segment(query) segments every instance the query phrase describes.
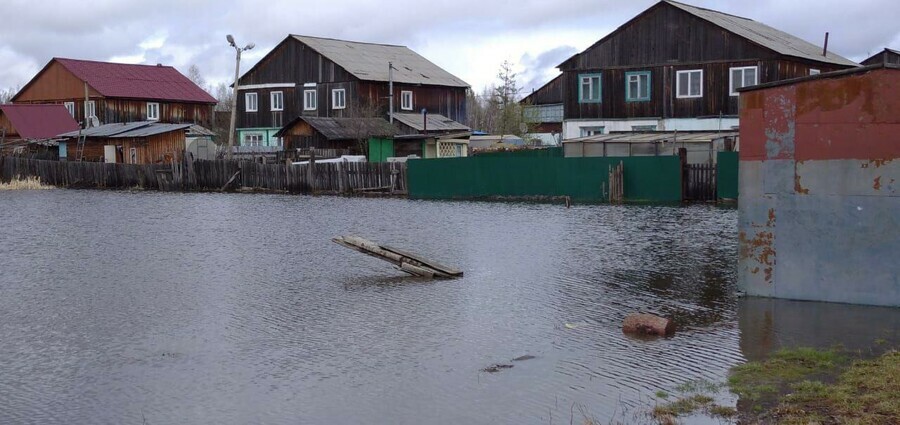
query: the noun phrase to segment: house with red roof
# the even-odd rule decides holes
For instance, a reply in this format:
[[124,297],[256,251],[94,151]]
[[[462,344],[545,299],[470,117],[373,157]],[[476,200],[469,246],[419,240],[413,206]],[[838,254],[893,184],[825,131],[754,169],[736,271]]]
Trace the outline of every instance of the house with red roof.
[[211,128],[216,100],[173,67],[160,65],[138,65],[59,58],[54,58],[11,99],[14,104],[62,104],[74,119],[81,123],[101,124],[143,121],[156,121],[164,123],[189,123]]
[[79,125],[62,105],[48,105],[6,104],[0,106],[0,155],[24,150],[35,151],[43,151],[54,150],[60,145],[52,140],[64,133],[78,130]]

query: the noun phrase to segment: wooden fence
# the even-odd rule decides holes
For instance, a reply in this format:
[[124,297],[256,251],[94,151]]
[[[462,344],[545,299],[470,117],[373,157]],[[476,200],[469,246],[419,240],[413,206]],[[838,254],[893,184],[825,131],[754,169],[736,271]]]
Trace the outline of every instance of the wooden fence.
[[686,164],[684,171],[685,178],[684,185],[684,199],[688,201],[717,201],[716,178],[716,166],[713,164]]
[[285,193],[308,193],[343,194],[376,192],[394,194],[407,194],[407,168],[405,163],[315,163],[307,165],[264,164],[241,160],[187,161],[170,164],[151,164],[143,165],[35,160],[15,157],[0,157],[0,182],[29,177],[39,177],[43,183],[59,187],[118,189],[137,188],[170,191],[216,191],[228,189],[245,189]]

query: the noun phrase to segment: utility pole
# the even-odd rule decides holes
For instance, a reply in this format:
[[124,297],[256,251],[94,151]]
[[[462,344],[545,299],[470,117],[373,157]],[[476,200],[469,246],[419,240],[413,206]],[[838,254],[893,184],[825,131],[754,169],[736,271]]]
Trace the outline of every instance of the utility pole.
[[394,68],[391,61],[389,64],[389,120],[392,125],[393,121],[394,103],[393,102],[394,98],[393,81],[392,72]]
[[237,107],[238,85],[239,74],[241,55],[243,51],[249,50],[255,47],[255,43],[250,43],[242,48],[237,46],[234,39],[231,34],[227,34],[226,38],[230,45],[236,52],[236,61],[231,110],[230,127],[227,151],[226,156],[227,160],[232,160],[236,121]]

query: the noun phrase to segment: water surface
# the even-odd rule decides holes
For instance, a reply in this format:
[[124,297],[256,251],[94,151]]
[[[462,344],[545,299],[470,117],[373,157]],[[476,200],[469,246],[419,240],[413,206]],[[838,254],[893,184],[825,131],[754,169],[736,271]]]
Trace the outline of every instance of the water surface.
[[[694,379],[723,380],[729,367],[744,361],[748,342],[741,340],[735,293],[736,210],[710,207],[606,206],[447,202],[264,195],[178,194],[55,190],[0,193],[0,342],[0,423],[234,423],[398,423],[560,423],[579,416],[577,406],[599,419],[623,418],[629,410],[646,406],[655,392]],[[332,244],[330,237],[353,234],[420,253],[465,270],[464,279],[426,282],[391,269],[391,265]],[[672,338],[645,340],[628,338],[619,331],[623,316],[642,310],[676,317],[680,331]],[[493,375],[480,370],[497,362],[515,366]],[[536,358],[520,362],[509,361],[525,354]]]

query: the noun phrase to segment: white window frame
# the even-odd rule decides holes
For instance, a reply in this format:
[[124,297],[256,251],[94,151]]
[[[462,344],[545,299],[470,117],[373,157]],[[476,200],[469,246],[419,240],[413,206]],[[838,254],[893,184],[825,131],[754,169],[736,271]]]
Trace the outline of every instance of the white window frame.
[[[690,70],[682,70],[676,71],[676,98],[684,99],[689,98],[702,98],[704,90],[703,83],[703,69],[692,69]],[[699,87],[699,94],[692,94],[690,93],[692,77],[693,74],[697,74],[700,82]],[[687,95],[681,95],[681,80],[680,76],[685,73],[687,76]]]
[[96,105],[95,101],[91,100],[85,103],[85,117],[88,118],[92,117],[96,117]]
[[304,96],[303,94],[304,104],[304,111],[312,111],[317,110],[317,90],[313,89],[303,90]]
[[283,91],[274,91],[270,93],[270,107],[271,111],[284,111],[284,95]]
[[411,111],[414,109],[413,102],[413,91],[401,91],[401,110],[406,110]]
[[131,147],[129,150],[129,163],[133,164],[137,164],[137,151],[135,147]]
[[346,89],[332,89],[332,109],[346,109]]
[[[743,87],[747,87],[759,84],[759,70],[758,66],[745,66],[743,67],[733,67],[729,68],[729,90],[730,96],[738,96],[739,94],[736,90]],[[752,69],[754,72],[754,84],[744,84],[746,70],[747,71]],[[741,87],[735,87],[735,82],[734,75],[735,71],[739,71],[740,73]]]
[[[156,102],[147,102],[146,106],[147,120],[150,121],[158,121],[160,117],[160,104]],[[151,112],[155,112],[152,115]]]
[[258,96],[256,92],[249,92],[245,94],[245,112],[258,112]]
[[[262,133],[257,133],[244,133],[243,137],[241,142],[242,146],[262,146],[264,137]],[[256,143],[250,143],[252,138]]]
[[75,102],[64,102],[65,107],[69,113],[74,119],[75,116]]
[[821,71],[820,69],[816,69],[813,68],[809,69],[809,75],[818,75],[822,72]]

